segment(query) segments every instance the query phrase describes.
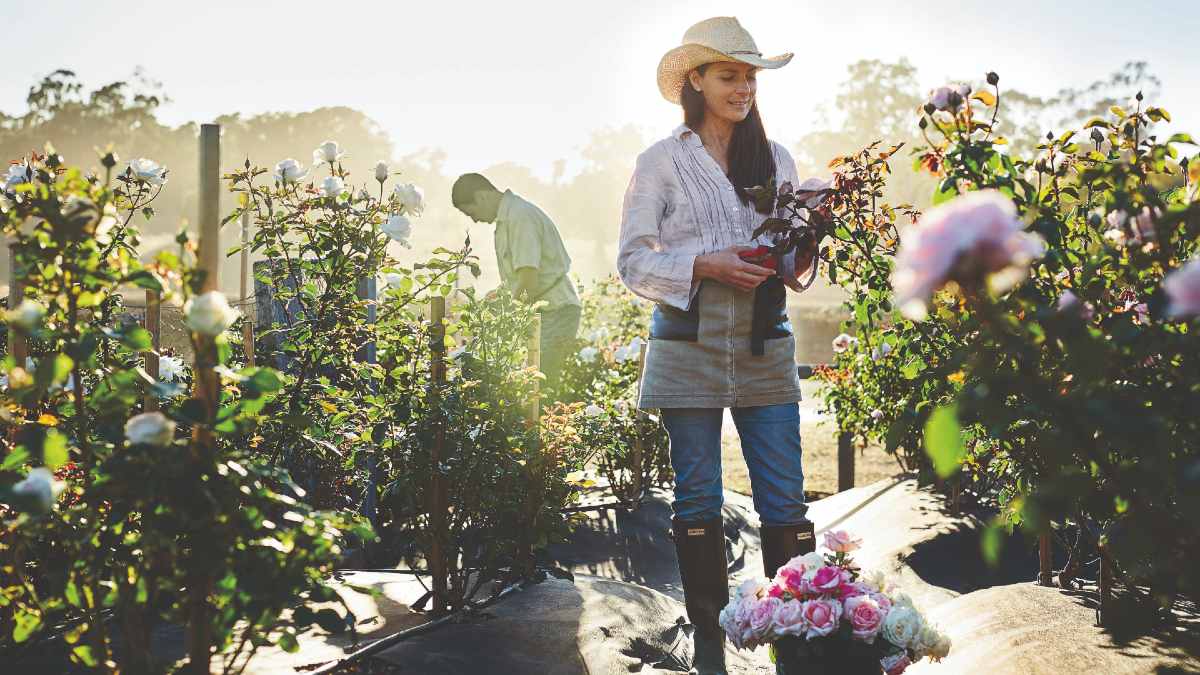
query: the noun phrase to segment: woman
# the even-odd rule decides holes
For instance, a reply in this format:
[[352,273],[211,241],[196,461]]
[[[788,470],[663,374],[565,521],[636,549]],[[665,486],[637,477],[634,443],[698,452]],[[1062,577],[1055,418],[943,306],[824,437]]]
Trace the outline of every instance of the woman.
[[804,504],[798,402],[802,397],[794,359],[794,338],[786,316],[783,285],[803,291],[797,279],[815,265],[813,249],[799,251],[777,262],[780,272],[743,260],[737,252],[751,247],[753,230],[774,212],[759,213],[746,188],[797,181],[795,164],[784,147],[767,139],[755,100],[757,71],[786,65],[792,54],[763,59],[752,38],[732,16],[702,20],[685,33],[682,45],[666,53],[658,67],[658,83],[664,98],[683,107],[684,124],[640,155],[624,201],[617,265],[623,282],[636,294],[656,302],[638,407],[659,409],[668,434],[675,477],[673,531],[688,615],[695,628],[695,673],[724,673],[724,635],[717,616],[728,600],[727,564],[722,523],[721,426],[724,408],[731,408],[750,475],[755,507],[759,515],[765,573],[770,576],[791,557],[814,550],[813,529]]

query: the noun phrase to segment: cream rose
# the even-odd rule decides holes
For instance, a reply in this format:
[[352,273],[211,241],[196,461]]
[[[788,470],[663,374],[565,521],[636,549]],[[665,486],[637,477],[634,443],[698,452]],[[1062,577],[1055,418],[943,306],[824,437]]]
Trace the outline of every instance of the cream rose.
[[291,158],[287,158],[278,163],[275,168],[274,177],[275,181],[285,184],[298,182],[306,178],[309,172],[308,168],[303,166],[296,160]]
[[187,301],[184,310],[187,324],[190,329],[203,335],[214,337],[221,334],[233,324],[239,315],[238,311],[230,306],[224,294],[218,291],[210,291]]
[[174,439],[176,424],[160,412],[150,412],[137,415],[128,420],[124,429],[127,440],[133,445],[146,445],[162,447],[169,445]]

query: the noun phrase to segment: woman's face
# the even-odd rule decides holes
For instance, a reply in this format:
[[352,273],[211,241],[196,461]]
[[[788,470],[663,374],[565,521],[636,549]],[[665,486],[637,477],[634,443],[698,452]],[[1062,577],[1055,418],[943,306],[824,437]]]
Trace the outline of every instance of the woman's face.
[[756,93],[756,75],[759,68],[739,62],[718,62],[708,65],[703,75],[694,69],[689,76],[692,86],[702,92],[706,106],[706,114],[713,115],[733,123],[738,123],[745,119],[753,105]]

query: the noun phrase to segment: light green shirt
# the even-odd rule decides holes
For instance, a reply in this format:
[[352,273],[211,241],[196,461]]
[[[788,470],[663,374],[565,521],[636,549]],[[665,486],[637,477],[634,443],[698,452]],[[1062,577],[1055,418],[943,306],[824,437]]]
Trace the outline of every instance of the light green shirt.
[[495,223],[495,247],[501,280],[508,288],[515,288],[518,282],[516,271],[524,267],[537,268],[538,284],[532,295],[548,303],[546,312],[565,306],[581,304],[572,281],[568,276],[571,261],[558,231],[552,220],[537,206],[518,196],[507,189],[501,198]]

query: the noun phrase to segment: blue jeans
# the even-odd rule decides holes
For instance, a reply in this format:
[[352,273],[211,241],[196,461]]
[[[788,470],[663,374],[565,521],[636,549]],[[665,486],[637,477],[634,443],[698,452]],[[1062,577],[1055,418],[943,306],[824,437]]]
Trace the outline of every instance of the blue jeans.
[[[802,472],[799,406],[794,402],[765,406],[732,408],[731,412],[739,434],[751,482],[754,506],[763,525],[792,525],[807,522]],[[720,516],[723,503],[721,444],[722,408],[674,408],[660,410],[670,441],[670,456],[675,475],[673,510],[679,520],[701,520]]]

